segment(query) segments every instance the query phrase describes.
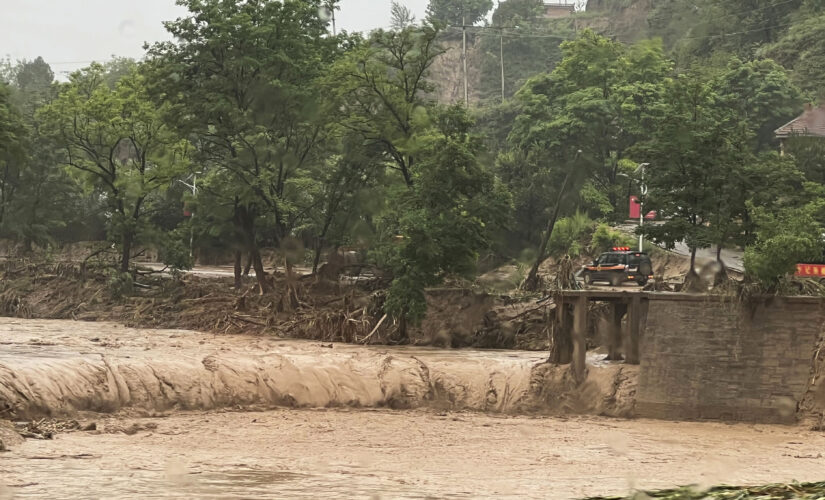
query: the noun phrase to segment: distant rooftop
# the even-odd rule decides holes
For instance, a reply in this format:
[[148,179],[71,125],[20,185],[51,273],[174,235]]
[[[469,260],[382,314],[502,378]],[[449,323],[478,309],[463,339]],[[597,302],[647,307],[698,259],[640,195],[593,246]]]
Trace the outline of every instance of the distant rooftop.
[[544,0],[545,13],[545,17],[552,18],[558,18],[567,17],[571,15],[575,12],[576,4],[572,1],[560,0],[552,1]]
[[777,138],[785,138],[793,136],[820,137],[825,138],[825,103],[817,107],[807,105],[803,114],[776,130],[775,133]]

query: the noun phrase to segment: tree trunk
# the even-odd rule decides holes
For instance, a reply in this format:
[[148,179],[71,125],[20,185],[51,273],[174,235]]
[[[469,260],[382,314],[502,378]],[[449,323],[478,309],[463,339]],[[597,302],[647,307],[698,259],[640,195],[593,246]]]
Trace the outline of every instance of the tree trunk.
[[133,242],[133,233],[131,230],[127,230],[124,234],[122,240],[122,245],[121,262],[120,271],[123,273],[127,273],[129,269],[131,250]]
[[266,279],[266,275],[263,266],[260,253],[258,249],[257,244],[254,239],[254,233],[250,242],[252,263],[256,273],[256,278],[262,294],[270,292],[272,288]]
[[236,290],[240,290],[243,284],[242,279],[242,250],[235,250],[234,257],[234,286]]
[[719,268],[714,278],[714,285],[719,285],[726,281],[728,277],[727,272],[726,266],[721,258],[722,248],[721,244],[717,244],[717,253],[716,257]]
[[252,265],[256,273],[256,277],[260,290],[261,294],[270,292],[272,288],[266,279],[266,275],[263,266],[260,253],[257,244],[254,223],[254,216],[250,213],[248,208],[242,206],[238,208],[238,214],[246,245]]
[[243,276],[248,278],[253,261],[253,257],[251,252],[250,251],[247,255],[247,259],[246,264],[243,270]]
[[538,271],[540,265],[544,260],[547,247],[560,211],[561,205],[572,170],[572,168],[566,175],[557,198],[553,212],[547,226],[546,232],[542,241],[534,264],[530,272],[522,285],[522,289],[530,291],[536,290],[539,286],[539,280]]
[[316,238],[316,242],[313,261],[312,275],[316,275],[320,261],[321,251],[322,251],[321,244],[321,238]]

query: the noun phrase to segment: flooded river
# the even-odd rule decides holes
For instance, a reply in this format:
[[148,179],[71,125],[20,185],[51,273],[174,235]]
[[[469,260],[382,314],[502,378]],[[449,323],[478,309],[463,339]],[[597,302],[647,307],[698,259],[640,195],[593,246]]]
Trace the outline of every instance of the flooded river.
[[[52,413],[96,424],[96,431],[60,433],[52,440],[8,441],[10,451],[0,453],[0,498],[569,498],[683,484],[750,483],[822,480],[825,475],[825,435],[796,427],[668,422],[587,417],[533,416],[524,413],[552,400],[535,398],[536,368],[544,354],[506,351],[450,351],[332,346],[259,337],[228,337],[176,331],[131,330],[114,324],[0,320],[0,403],[37,418]],[[613,373],[617,367],[603,366],[603,373]]]

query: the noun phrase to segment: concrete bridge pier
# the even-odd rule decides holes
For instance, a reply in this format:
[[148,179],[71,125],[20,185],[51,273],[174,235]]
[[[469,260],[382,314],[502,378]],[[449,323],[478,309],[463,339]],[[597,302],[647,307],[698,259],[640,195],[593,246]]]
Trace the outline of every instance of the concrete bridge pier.
[[[621,350],[624,346],[624,359],[627,364],[640,365],[640,343],[647,303],[647,299],[643,300],[642,294],[619,291],[563,291],[556,297],[557,313],[555,328],[562,334],[554,337],[559,346],[554,346],[555,352],[553,358],[560,363],[570,359],[575,377],[580,381],[584,380],[586,369],[586,336],[588,328],[588,306],[590,302],[604,302],[608,303],[607,318],[607,336],[608,360],[617,361],[622,360]],[[568,313],[568,309],[572,309],[572,329],[565,319]],[[622,329],[622,321],[626,317],[626,328]],[[569,357],[562,351],[567,350]]]

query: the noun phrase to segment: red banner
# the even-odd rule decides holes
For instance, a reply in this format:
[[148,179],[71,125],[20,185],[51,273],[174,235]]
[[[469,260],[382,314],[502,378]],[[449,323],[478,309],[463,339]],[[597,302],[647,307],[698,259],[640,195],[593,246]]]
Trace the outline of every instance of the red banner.
[[797,270],[795,275],[801,277],[820,277],[825,278],[825,265],[819,264],[797,264]]

